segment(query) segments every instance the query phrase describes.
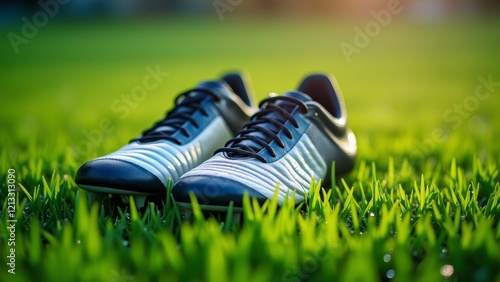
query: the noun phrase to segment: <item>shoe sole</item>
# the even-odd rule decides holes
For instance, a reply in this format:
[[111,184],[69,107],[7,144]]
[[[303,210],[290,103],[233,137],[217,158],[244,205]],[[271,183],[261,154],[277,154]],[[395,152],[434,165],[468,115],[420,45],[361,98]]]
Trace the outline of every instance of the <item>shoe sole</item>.
[[[198,205],[202,211],[217,212],[227,212],[229,208],[229,204],[228,206],[208,205],[198,204]],[[183,208],[192,210],[192,203],[178,202],[177,203],[178,206]],[[240,212],[244,211],[242,207],[234,207],[234,205],[232,209],[234,213],[235,212]]]
[[86,191],[88,202],[92,203],[100,197],[104,195],[130,196],[132,196],[134,201],[137,208],[141,208],[145,206],[147,197],[152,196],[161,196],[161,194],[156,194],[144,193],[133,191],[123,190],[106,187],[86,185],[77,185],[82,189]]
[[[198,204],[198,205],[202,211],[223,212],[227,212],[229,208],[229,205],[225,206],[215,205],[210,205]],[[192,205],[191,203],[181,202],[176,202],[176,203],[179,207],[186,208],[192,210]],[[331,178],[326,178],[328,179],[323,186],[329,187],[324,189],[326,189],[330,190],[331,188],[331,181],[328,180]],[[243,212],[243,208],[241,207],[234,207],[233,205],[233,211],[236,212]],[[347,173],[342,173],[338,175],[336,179],[340,179],[345,176],[349,174]],[[296,203],[295,206],[297,206],[302,203]],[[271,199],[268,200],[271,201]]]
[[143,196],[158,195],[160,194],[143,193],[134,191],[124,190],[106,187],[99,186],[85,185],[77,185],[82,189],[91,192],[101,193],[108,194],[126,195],[139,196]]

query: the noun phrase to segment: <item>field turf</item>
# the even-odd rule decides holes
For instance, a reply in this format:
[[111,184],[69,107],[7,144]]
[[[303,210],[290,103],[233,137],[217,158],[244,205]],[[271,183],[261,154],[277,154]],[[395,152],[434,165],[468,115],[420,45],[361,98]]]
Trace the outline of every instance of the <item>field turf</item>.
[[[339,46],[343,41],[353,45],[356,25],[363,28],[364,23],[340,23],[324,20],[230,20],[214,22],[197,19],[73,22],[52,20],[15,53],[5,35],[0,43],[0,219],[0,281],[390,281],[500,281],[500,179],[498,173],[500,158],[500,32],[500,21],[494,19],[470,20],[422,24],[410,22],[395,22],[384,28],[348,63]],[[117,149],[161,117],[172,105],[174,96],[203,79],[216,78],[225,70],[245,69],[251,75],[259,100],[271,92],[281,93],[295,88],[306,73],[321,71],[335,74],[342,89],[347,106],[350,124],[358,139],[359,153],[355,169],[350,174],[337,179],[332,189],[322,189],[321,183],[311,183],[311,192],[306,202],[296,207],[291,200],[279,209],[273,200],[261,208],[247,198],[243,214],[205,215],[195,208],[191,217],[186,219],[169,196],[159,206],[152,203],[138,211],[132,202],[109,206],[107,199],[90,204],[74,182],[75,172],[83,162]],[[142,98],[126,105],[121,98],[141,83],[149,67],[169,74]],[[9,174],[16,183],[14,223],[9,222],[8,186]],[[8,273],[11,250],[15,249],[15,274]],[[1,28],[2,34],[21,32],[21,25]]]

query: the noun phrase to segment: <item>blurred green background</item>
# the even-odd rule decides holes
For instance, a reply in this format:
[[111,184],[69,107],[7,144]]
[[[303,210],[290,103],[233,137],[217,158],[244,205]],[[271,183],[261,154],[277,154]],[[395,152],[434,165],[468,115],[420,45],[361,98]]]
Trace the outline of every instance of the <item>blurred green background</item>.
[[[442,146],[458,135],[460,140],[481,138],[488,154],[498,154],[498,150],[488,150],[498,136],[500,125],[497,110],[500,101],[498,85],[487,100],[482,101],[463,118],[457,129],[450,128],[451,123],[442,117],[449,108],[458,116],[453,107],[475,93],[479,75],[500,82],[500,21],[495,18],[477,19],[445,20],[423,24],[403,18],[395,20],[381,30],[359,54],[353,54],[349,64],[340,47],[341,42],[354,44],[356,26],[362,28],[373,19],[337,21],[326,18],[230,18],[220,21],[216,19],[175,17],[167,19],[147,19],[119,20],[99,19],[74,21],[53,19],[15,53],[6,36],[0,46],[0,105],[1,141],[8,148],[22,150],[29,142],[56,148],[62,154],[77,147],[86,137],[81,131],[98,129],[101,119],[112,119],[114,131],[107,134],[84,155],[75,154],[77,163],[119,147],[161,117],[171,106],[176,95],[201,80],[216,78],[227,70],[246,70],[251,75],[259,100],[271,92],[279,93],[297,87],[302,77],[311,72],[327,72],[335,75],[344,93],[351,125],[359,139],[362,158],[374,160],[382,154],[410,153],[424,146],[431,149],[419,150],[427,153],[436,145]],[[141,83],[148,66],[170,74],[123,118],[111,105]],[[438,142],[425,143],[437,128],[444,128],[447,135]],[[2,31],[20,33],[21,26],[12,26]]]

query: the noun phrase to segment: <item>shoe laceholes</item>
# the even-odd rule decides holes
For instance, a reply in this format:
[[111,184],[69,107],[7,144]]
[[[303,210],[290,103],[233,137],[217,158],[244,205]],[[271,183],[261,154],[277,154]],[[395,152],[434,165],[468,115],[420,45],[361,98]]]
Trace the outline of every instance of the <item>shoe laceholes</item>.
[[[201,102],[208,96],[213,97],[217,102],[221,100],[221,97],[211,89],[207,88],[196,88],[179,94],[175,99],[176,107],[167,113],[164,119],[157,122],[149,129],[144,131],[140,137],[131,140],[130,142],[136,141],[146,143],[161,140],[167,140],[175,143],[179,145],[183,144],[181,140],[172,136],[179,131],[187,138],[191,138],[191,135],[183,125],[187,121],[191,122],[196,129],[199,129],[199,123],[193,118],[193,114],[198,110],[205,118],[210,116],[206,109],[201,106]],[[197,95],[195,98],[193,92],[202,93],[206,95]],[[167,127],[169,129],[157,130],[162,127]]]
[[[300,112],[305,115],[308,111],[307,107],[302,101],[286,96],[276,96],[265,99],[258,106],[262,109],[252,117],[252,121],[247,124],[235,137],[227,142],[223,148],[218,149],[215,153],[222,152],[226,152],[230,158],[238,155],[256,158],[266,164],[267,160],[257,153],[263,149],[267,149],[272,157],[276,157],[276,153],[269,143],[274,140],[280,148],[285,149],[285,144],[278,135],[281,130],[289,140],[293,140],[293,133],[284,125],[289,120],[294,128],[299,128],[298,122],[292,115],[293,110],[298,107]],[[261,146],[251,146],[243,144],[247,140]],[[264,141],[262,136],[255,136],[251,133],[261,133],[269,139]],[[259,125],[270,125],[275,127],[275,132],[267,128]],[[279,114],[280,120],[273,118],[272,114]],[[285,102],[280,105],[277,102]]]

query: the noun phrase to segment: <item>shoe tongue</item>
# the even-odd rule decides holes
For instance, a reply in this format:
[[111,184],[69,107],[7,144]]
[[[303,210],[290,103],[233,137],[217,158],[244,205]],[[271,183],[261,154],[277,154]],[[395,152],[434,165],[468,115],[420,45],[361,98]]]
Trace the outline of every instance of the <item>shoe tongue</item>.
[[299,100],[303,102],[312,101],[312,98],[308,95],[302,92],[298,91],[289,91],[282,95],[284,96],[294,98]]
[[[300,102],[305,102],[312,101],[312,98],[306,94],[302,92],[298,91],[289,91],[285,93],[281,96],[293,98],[302,101]],[[290,102],[286,100],[279,100],[275,102],[275,105],[279,106],[289,112],[290,114],[297,105],[294,103]],[[275,117],[279,117],[281,116],[277,113],[269,113],[270,117],[274,118]]]
[[[189,96],[190,98],[201,99],[208,95],[206,91],[198,91],[195,89],[208,89],[217,94],[223,96],[229,96],[232,91],[228,85],[223,81],[204,81],[199,83],[198,83],[194,90],[189,92],[186,96]],[[174,110],[177,113],[191,113],[193,110],[187,107],[180,107]],[[182,105],[182,101],[176,105],[177,106]]]
[[[223,81],[204,81],[197,84],[195,88],[207,89],[211,90],[217,94],[223,96],[229,96],[232,91],[228,85]],[[193,111],[193,109],[189,107],[185,107],[179,106],[183,104],[182,99],[175,107],[179,107],[171,113],[177,113],[182,114],[180,113],[191,114]],[[198,91],[194,90],[185,95],[195,99],[199,98],[201,99],[209,94],[204,91]],[[176,130],[174,127],[168,126],[160,126],[151,132],[168,131],[172,131],[172,132]]]
[[[233,92],[230,87],[226,82],[222,81],[204,81],[199,83],[198,83],[196,87],[194,88],[200,88],[209,89],[218,94],[222,96],[228,96]],[[201,94],[206,95],[206,93],[202,91],[193,91],[191,95],[194,95],[191,97],[196,97]]]
[[[290,113],[297,107],[297,104],[286,100],[278,100],[272,103]],[[281,95],[283,96],[293,98],[305,102],[313,100],[309,96],[301,92],[295,91],[291,92],[291,91]],[[247,146],[251,148],[256,152],[260,151],[262,147],[254,141],[248,139],[239,142],[233,145],[240,145]],[[284,123],[286,119],[282,114],[277,111],[274,111],[259,117],[263,117],[271,119]],[[266,141],[268,143],[273,139],[266,134],[260,131],[254,131],[245,135],[250,135]],[[271,123],[263,123],[256,126],[265,128],[269,130],[274,133],[279,133],[277,132],[281,129],[275,125]],[[236,157],[230,154],[229,157]]]

